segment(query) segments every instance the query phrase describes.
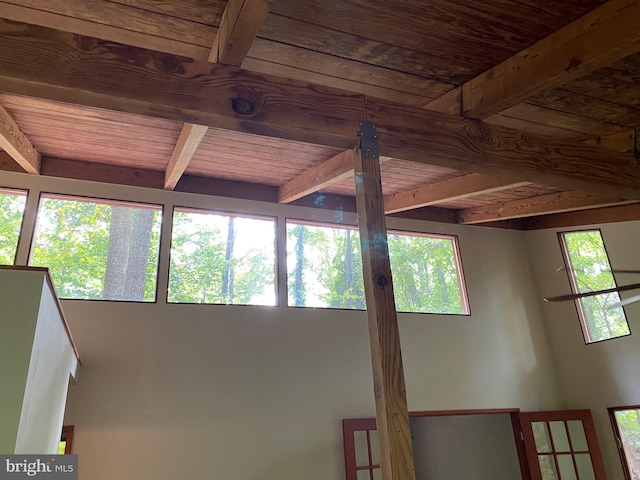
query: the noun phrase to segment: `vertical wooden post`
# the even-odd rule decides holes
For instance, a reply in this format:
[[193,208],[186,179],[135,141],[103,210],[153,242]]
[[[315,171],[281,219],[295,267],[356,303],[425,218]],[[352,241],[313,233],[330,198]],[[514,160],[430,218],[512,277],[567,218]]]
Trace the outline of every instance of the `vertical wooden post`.
[[377,138],[374,124],[362,122],[360,126],[360,143],[354,154],[354,170],[367,311],[372,361],[377,424],[383,480],[415,480],[415,475],[402,360],[389,256],[380,172]]

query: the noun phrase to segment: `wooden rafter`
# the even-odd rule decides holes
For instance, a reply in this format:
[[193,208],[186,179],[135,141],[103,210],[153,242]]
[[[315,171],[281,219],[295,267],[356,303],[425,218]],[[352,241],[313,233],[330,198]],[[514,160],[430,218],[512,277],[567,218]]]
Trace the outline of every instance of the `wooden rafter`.
[[36,149],[27,138],[22,131],[9,114],[1,105],[0,108],[0,149],[6,151],[13,160],[27,173],[40,174],[40,163],[41,159],[40,155]]
[[443,112],[453,112],[458,110],[464,117],[482,119],[519,103],[539,92],[556,87],[640,50],[640,30],[637,25],[640,14],[640,3],[636,0],[611,0],[606,3],[519,53],[462,85],[461,92],[451,91],[425,108]]
[[390,195],[384,198],[384,207],[387,214],[393,213],[459,200],[473,196],[521,187],[530,184],[526,182],[517,182],[507,179],[475,173],[462,176]]
[[188,164],[191,160],[207,131],[209,127],[189,123],[185,123],[182,128],[180,135],[172,153],[172,155],[165,172],[164,189],[173,190],[184,172]]
[[465,224],[476,224],[518,218],[550,214],[623,204],[630,202],[617,198],[607,198],[592,194],[580,192],[561,192],[556,193],[484,206],[465,209],[458,212],[458,223]]
[[404,375],[391,272],[378,157],[364,148],[357,148],[354,154],[355,183],[367,313],[371,351],[377,426],[380,446],[380,460],[383,480],[415,480],[415,474],[410,433]]
[[223,13],[218,31],[215,38],[209,59],[210,62],[240,67],[263,23],[269,11],[269,0],[229,0]]
[[[352,177],[354,173],[353,166],[353,150],[349,149],[338,154],[319,165],[302,173],[279,188],[279,203],[288,203],[321,190],[329,186]],[[380,163],[387,161],[389,157],[380,157]]]
[[640,219],[640,203],[622,205],[598,208],[533,217],[527,219],[526,229],[531,230],[596,224],[634,221]]
[[[395,158],[535,183],[548,184],[567,190],[583,190],[606,195],[614,189],[621,198],[640,199],[640,172],[636,167],[632,156],[580,144],[560,144],[530,136],[519,131],[394,103],[372,99],[360,95],[283,78],[256,74],[232,67],[176,58],[170,71],[162,66],[167,64],[167,54],[137,53],[134,48],[110,43],[108,53],[100,40],[88,39],[80,43],[73,35],[24,24],[20,28],[0,22],[0,90],[10,94],[25,95],[158,117],[347,149],[353,142],[351,132],[356,130],[360,119],[367,118],[378,125],[381,154]],[[146,63],[132,62],[132,57],[147,59]]]
[[315,167],[304,172],[280,187],[278,196],[280,203],[288,203],[320,190],[330,185],[353,176],[353,149],[348,149],[336,155],[330,159]]

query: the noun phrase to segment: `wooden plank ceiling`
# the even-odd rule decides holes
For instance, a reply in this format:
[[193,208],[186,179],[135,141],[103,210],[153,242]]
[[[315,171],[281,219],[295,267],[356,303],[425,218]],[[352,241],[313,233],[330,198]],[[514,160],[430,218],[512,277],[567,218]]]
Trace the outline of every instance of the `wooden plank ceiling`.
[[441,0],[402,2],[385,0],[179,0],[170,2],[143,0],[0,0],[0,147],[14,160],[0,154],[0,168],[27,172],[285,202],[309,203],[311,194],[321,193],[352,206],[355,194],[351,148],[356,142],[357,121],[367,119],[379,125],[383,162],[381,166],[385,211],[399,215],[453,222],[531,228],[637,218],[640,187],[635,131],[640,123],[640,0],[551,0],[543,3],[532,0]]

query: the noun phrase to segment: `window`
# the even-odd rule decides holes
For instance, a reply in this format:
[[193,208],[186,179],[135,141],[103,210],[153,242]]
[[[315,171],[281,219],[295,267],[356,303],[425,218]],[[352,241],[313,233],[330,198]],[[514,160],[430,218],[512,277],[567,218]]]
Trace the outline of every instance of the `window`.
[[[572,291],[576,293],[582,293],[612,288],[616,286],[600,231],[595,229],[586,231],[568,232],[559,234]],[[631,334],[622,306],[615,306],[620,300],[620,295],[616,292],[580,298],[575,301],[582,328],[583,334],[586,343],[591,343]]]
[[30,259],[30,265],[49,267],[59,296],[63,298],[139,301],[155,301],[161,215],[161,210],[158,206],[46,194],[42,194],[40,201],[37,224]]
[[190,209],[174,209],[168,301],[176,303],[276,305],[275,270],[275,219],[251,218]]
[[0,189],[0,264],[11,265],[14,263],[17,246],[22,223],[23,215],[26,202],[26,196],[27,192],[14,190]]
[[[355,228],[308,224],[294,221],[287,221],[288,302],[292,306],[356,309],[365,309],[365,302],[359,234]],[[393,232],[388,235],[390,258],[393,274],[396,308],[400,311],[430,313],[468,314],[469,310],[461,272],[456,237],[402,232]]]
[[622,407],[610,408],[609,412],[613,427],[621,459],[626,480],[640,480],[640,406],[634,406],[632,407]]

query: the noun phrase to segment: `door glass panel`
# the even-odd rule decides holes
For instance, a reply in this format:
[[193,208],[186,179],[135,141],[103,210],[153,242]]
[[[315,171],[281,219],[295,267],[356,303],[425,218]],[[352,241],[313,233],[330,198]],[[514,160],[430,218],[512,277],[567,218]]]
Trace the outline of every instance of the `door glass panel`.
[[581,420],[572,420],[567,422],[567,425],[573,449],[573,451],[589,451],[588,446],[584,431],[583,425]]
[[566,429],[563,421],[555,421],[549,423],[550,428],[553,441],[554,449],[557,452],[568,452],[571,450],[569,444]]
[[560,476],[561,480],[577,480],[574,466],[572,456],[571,454],[565,454],[563,455],[558,455],[557,457],[558,467],[560,471]]
[[[378,434],[377,430],[370,430],[370,439],[371,459],[372,465],[380,465]],[[374,472],[374,479],[375,477],[375,470]]]
[[552,455],[539,455],[539,460],[540,468],[542,476],[542,480],[558,480],[555,464]]
[[533,422],[532,427],[536,445],[537,453],[546,453],[552,451],[548,433],[547,426],[546,422]]
[[575,459],[577,467],[580,480],[596,480],[594,471],[590,456],[589,454],[576,454]]
[[373,470],[373,480],[382,480],[381,468],[377,468]]
[[356,461],[356,466],[365,466],[369,465],[368,445],[367,440],[367,431],[355,431],[354,434],[355,451]]
[[369,469],[366,469],[362,470],[358,470],[357,473],[357,480],[371,480],[370,477],[370,471]]

